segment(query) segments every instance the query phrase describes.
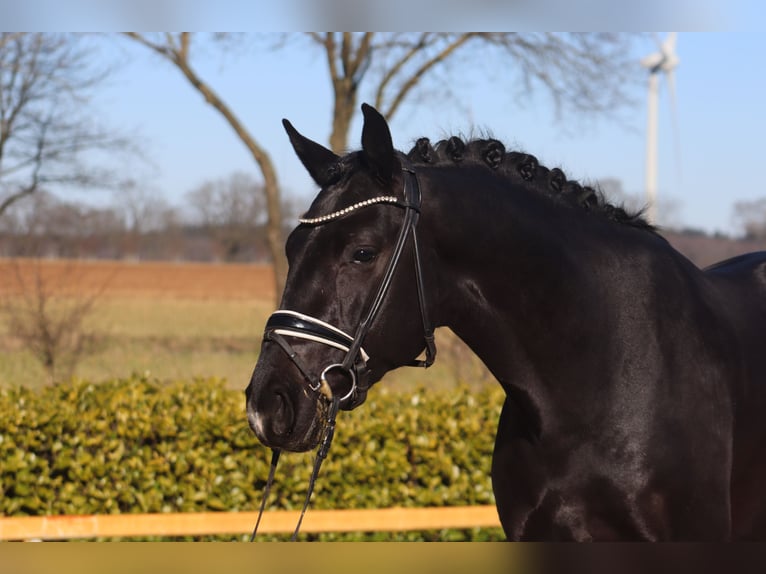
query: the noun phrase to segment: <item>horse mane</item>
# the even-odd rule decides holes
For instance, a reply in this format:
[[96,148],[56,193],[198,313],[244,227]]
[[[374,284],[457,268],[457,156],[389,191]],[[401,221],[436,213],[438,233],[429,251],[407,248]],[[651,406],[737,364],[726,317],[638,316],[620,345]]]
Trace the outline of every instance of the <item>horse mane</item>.
[[418,139],[406,156],[415,165],[441,166],[448,165],[482,165],[518,183],[545,194],[557,203],[598,213],[611,220],[634,227],[654,231],[655,227],[643,217],[643,210],[629,213],[623,206],[610,203],[601,190],[568,179],[562,170],[558,168],[549,169],[541,165],[535,156],[518,151],[507,151],[502,143],[495,139],[476,139],[465,141],[458,137],[454,136],[432,145],[429,139],[424,137]]

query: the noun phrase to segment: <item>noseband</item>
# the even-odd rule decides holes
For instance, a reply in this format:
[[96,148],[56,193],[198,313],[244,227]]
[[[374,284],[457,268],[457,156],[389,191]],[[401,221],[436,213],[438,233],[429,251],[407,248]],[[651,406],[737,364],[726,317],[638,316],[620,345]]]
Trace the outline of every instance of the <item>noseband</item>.
[[[392,205],[405,210],[404,220],[380,284],[366,314],[359,323],[353,336],[317,318],[290,310],[277,310],[268,319],[263,340],[276,343],[284,350],[301,373],[312,391],[318,392],[330,401],[334,397],[326,378],[328,372],[339,370],[348,373],[352,382],[350,391],[339,399],[342,404],[354,396],[358,387],[366,391],[369,372],[367,365],[370,357],[362,347],[363,342],[369,332],[390,288],[392,279],[401,259],[406,242],[411,234],[419,304],[424,333],[426,355],[425,360],[414,360],[404,366],[428,367],[433,364],[436,354],[433,330],[428,314],[420,254],[416,231],[421,205],[421,194],[416,172],[403,155],[400,159],[404,176],[404,201],[392,196],[383,196],[363,201],[348,207],[320,217],[299,220],[301,225],[317,226],[339,219],[359,209],[378,204]],[[346,352],[343,362],[328,364],[317,377],[309,372],[285,337],[292,337],[320,343]]]
[[[295,540],[306,512],[320,467],[329,450],[334,434],[336,416],[341,403],[353,398],[358,387],[367,390],[369,356],[362,347],[363,341],[369,332],[390,288],[393,276],[399,264],[406,242],[411,234],[419,304],[424,334],[426,356],[424,360],[415,359],[404,366],[428,367],[433,364],[436,354],[433,327],[429,319],[416,228],[420,213],[421,195],[417,176],[413,167],[404,156],[400,156],[404,178],[404,201],[392,196],[383,196],[366,200],[332,213],[315,218],[298,220],[301,225],[321,225],[343,217],[359,209],[376,204],[388,204],[404,209],[404,218],[394,248],[375,296],[366,314],[359,323],[353,336],[330,324],[313,317],[290,310],[276,310],[268,320],[265,328],[264,341],[276,343],[289,357],[301,373],[311,390],[318,393],[330,403],[326,413],[325,427],[310,480],[308,490],[298,522],[291,539]],[[345,356],[341,363],[331,363],[322,370],[317,379],[312,376],[286,338],[296,338],[316,342],[345,351]],[[350,390],[342,397],[334,395],[326,378],[327,374],[336,369],[348,373],[352,382]],[[261,520],[281,451],[273,448],[270,470],[257,521],[250,540],[254,540]]]

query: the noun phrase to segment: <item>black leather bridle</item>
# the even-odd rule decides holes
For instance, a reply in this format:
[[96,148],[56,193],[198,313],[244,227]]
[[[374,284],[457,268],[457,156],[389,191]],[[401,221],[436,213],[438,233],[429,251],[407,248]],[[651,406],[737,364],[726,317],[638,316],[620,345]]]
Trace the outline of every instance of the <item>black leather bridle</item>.
[[[420,253],[416,230],[421,204],[421,193],[415,170],[406,158],[401,157],[404,176],[404,199],[400,200],[389,196],[368,200],[326,216],[301,220],[301,225],[322,225],[348,215],[357,209],[377,204],[385,204],[404,209],[405,215],[398,237],[377,291],[365,315],[360,321],[353,336],[325,322],[310,316],[290,310],[277,310],[268,319],[263,340],[275,343],[285,351],[301,373],[312,391],[319,392],[330,400],[333,394],[325,378],[329,372],[337,369],[349,374],[352,383],[351,388],[340,400],[341,404],[353,398],[358,386],[366,391],[369,371],[367,365],[369,358],[362,345],[375,320],[390,288],[394,274],[399,264],[408,238],[412,236],[413,252],[419,304],[424,333],[426,356],[424,360],[416,359],[404,366],[428,367],[434,362],[436,354],[433,327],[429,319]],[[293,337],[313,341],[344,350],[346,354],[342,362],[327,365],[318,376],[312,374],[302,363],[298,355],[285,337]]]
[[[381,282],[365,316],[360,321],[353,336],[325,322],[308,315],[289,310],[276,310],[268,320],[265,328],[264,341],[277,344],[289,357],[301,373],[311,390],[318,393],[329,402],[324,429],[301,514],[291,539],[295,541],[311,497],[320,466],[327,455],[334,435],[335,421],[341,403],[353,399],[358,388],[367,390],[369,374],[368,362],[369,358],[362,345],[374,322],[386,297],[408,239],[412,237],[413,252],[419,304],[424,334],[426,356],[424,360],[416,359],[405,365],[427,368],[434,363],[436,355],[433,326],[429,318],[419,246],[416,230],[421,208],[421,193],[415,169],[404,155],[399,156],[404,176],[403,200],[392,196],[373,198],[321,217],[300,220],[301,225],[321,225],[341,218],[357,210],[371,205],[384,204],[395,206],[404,210],[404,219]],[[312,375],[288,341],[287,336],[316,342],[340,349],[346,353],[341,363],[333,363],[326,366],[317,377]],[[326,378],[328,373],[336,369],[349,374],[352,383],[349,391],[341,397],[334,394]],[[250,540],[255,539],[281,451],[272,448],[272,462],[258,518]]]

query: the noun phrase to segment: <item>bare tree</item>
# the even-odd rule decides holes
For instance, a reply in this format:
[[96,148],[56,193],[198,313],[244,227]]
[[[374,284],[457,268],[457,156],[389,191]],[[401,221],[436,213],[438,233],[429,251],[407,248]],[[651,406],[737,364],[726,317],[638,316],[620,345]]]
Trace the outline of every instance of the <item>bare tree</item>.
[[237,136],[248,149],[259,168],[263,178],[263,189],[265,193],[267,217],[267,239],[274,266],[277,298],[281,297],[287,272],[287,264],[283,249],[282,217],[280,195],[276,172],[270,157],[266,150],[255,138],[227,103],[202,79],[194,68],[191,61],[191,50],[193,34],[187,32],[176,34],[168,33],[151,37],[145,34],[129,32],[125,35],[151,50],[175,66],[204,98],[206,102],[216,109],[235,132]]
[[70,261],[54,267],[49,265],[43,266],[40,259],[24,260],[13,259],[1,265],[6,284],[0,296],[0,312],[4,317],[10,335],[18,340],[43,367],[51,383],[71,377],[79,361],[85,356],[97,350],[99,342],[96,336],[86,328],[86,322],[106,284],[96,289],[83,289],[76,264]]
[[[496,78],[499,86],[511,84],[511,80],[520,79],[517,95],[526,95],[540,86],[552,97],[559,112],[569,108],[580,114],[609,112],[628,101],[625,88],[631,66],[629,50],[631,35],[603,33],[432,33],[374,33],[329,32],[310,34],[311,39],[323,50],[328,66],[334,94],[333,122],[329,145],[338,154],[346,149],[350,124],[358,108],[359,93],[363,88],[373,98],[375,107],[390,120],[407,100],[411,101],[414,93],[428,80],[432,83],[439,80],[440,94],[449,93],[449,85],[463,79],[456,73],[441,73],[462,54],[470,58],[471,66],[486,67],[486,72]],[[466,67],[454,66],[453,71],[465,71]]]
[[256,240],[256,230],[265,223],[263,215],[263,195],[258,184],[247,173],[235,172],[225,179],[208,181],[186,194],[189,205],[196,211],[196,219],[215,240],[220,249],[219,257],[228,261],[236,260],[245,247]]
[[68,184],[80,186],[105,185],[113,177],[107,170],[84,164],[82,157],[85,152],[123,150],[129,149],[126,140],[96,126],[91,119],[92,111],[87,108],[88,97],[105,76],[103,71],[95,70],[90,64],[90,53],[82,43],[85,39],[82,35],[35,33],[0,33],[0,216],[17,201],[50,184]]
[[52,257],[57,258],[102,257],[115,257],[119,254],[121,240],[124,234],[124,224],[118,212],[108,207],[96,207],[83,203],[63,200],[41,188],[27,200],[10,206],[0,221],[0,231],[4,236],[4,247],[7,254],[12,257]]
[[733,207],[733,218],[735,225],[741,229],[746,239],[766,239],[766,197],[748,201],[745,200],[736,202]]
[[[472,66],[483,65],[501,82],[519,79],[518,88],[524,95],[541,86],[550,94],[560,111],[569,108],[581,113],[602,113],[614,109],[626,101],[626,78],[631,67],[626,65],[631,36],[617,34],[417,33],[328,33],[309,33],[310,42],[320,47],[326,58],[334,94],[333,125],[329,146],[338,153],[345,151],[351,121],[358,108],[360,89],[370,92],[377,108],[390,119],[428,80],[432,86],[441,76],[440,86],[444,87],[461,80],[456,74],[445,73],[453,63],[453,70],[461,70],[456,56],[463,53]],[[286,267],[282,246],[283,240],[280,193],[274,168],[269,156],[228,105],[198,74],[191,63],[192,33],[154,35],[125,33],[130,38],[158,54],[178,68],[192,85],[226,120],[251,153],[263,176],[268,218],[268,243],[275,266],[278,295],[282,290]],[[296,35],[287,35],[282,44],[293,40]]]
[[175,217],[174,210],[162,196],[150,185],[134,179],[127,179],[119,185],[114,195],[116,210],[122,216],[124,233],[122,244],[122,256],[127,259],[136,260],[141,259],[142,245],[143,241],[149,232],[167,232],[172,235],[176,225],[173,220]]

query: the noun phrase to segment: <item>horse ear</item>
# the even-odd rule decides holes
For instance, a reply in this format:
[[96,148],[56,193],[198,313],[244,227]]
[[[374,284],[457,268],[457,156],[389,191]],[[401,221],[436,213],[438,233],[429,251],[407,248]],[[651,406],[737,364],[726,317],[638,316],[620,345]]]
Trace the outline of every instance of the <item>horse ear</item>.
[[368,165],[380,179],[386,182],[390,182],[393,176],[394,162],[395,155],[390,131],[385,118],[375,109],[367,104],[361,104],[364,120],[362,135],[362,147],[363,155]]
[[332,182],[336,174],[336,167],[340,158],[330,150],[300,134],[287,119],[283,119],[282,122],[287,133],[294,150],[314,181],[321,187],[325,187]]

